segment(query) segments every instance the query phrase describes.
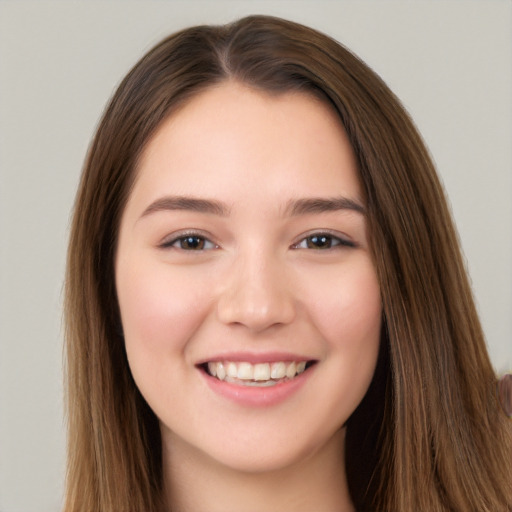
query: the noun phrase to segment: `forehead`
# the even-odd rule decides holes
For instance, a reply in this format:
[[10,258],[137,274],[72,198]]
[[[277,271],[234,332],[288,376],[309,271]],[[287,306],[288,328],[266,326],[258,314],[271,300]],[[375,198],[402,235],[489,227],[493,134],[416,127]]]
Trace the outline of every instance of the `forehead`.
[[147,146],[139,163],[134,195],[153,196],[165,193],[200,196],[231,194],[233,198],[241,199],[259,191],[284,198],[291,195],[345,195],[361,201],[360,188],[355,157],[341,122],[332,108],[316,97],[302,92],[288,92],[273,96],[236,83],[226,82],[201,92],[163,122]]

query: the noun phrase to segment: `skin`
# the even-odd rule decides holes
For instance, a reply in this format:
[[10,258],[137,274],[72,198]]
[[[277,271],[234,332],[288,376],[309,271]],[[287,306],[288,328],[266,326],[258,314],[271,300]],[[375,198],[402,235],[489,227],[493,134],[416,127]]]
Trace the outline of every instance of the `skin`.
[[[337,117],[324,103],[301,92],[271,96],[228,81],[199,94],[162,124],[144,152],[131,196],[122,217],[116,261],[116,283],[129,363],[136,384],[161,423],[165,484],[169,506],[174,510],[209,511],[348,511],[353,510],[347,490],[343,458],[346,421],[362,399],[373,376],[378,352],[381,318],[380,292],[367,238],[364,202],[353,151]],[[287,352],[316,363],[303,374],[304,384],[279,403],[256,406],[234,401],[213,391],[198,364],[234,352],[255,357],[277,352]],[[160,200],[169,196],[192,197],[220,203],[224,211],[199,211],[188,204]],[[293,202],[313,198],[329,200],[345,198],[341,208],[291,208]],[[197,250],[183,242],[183,235],[192,236]],[[318,233],[327,235],[324,244],[311,237]]]

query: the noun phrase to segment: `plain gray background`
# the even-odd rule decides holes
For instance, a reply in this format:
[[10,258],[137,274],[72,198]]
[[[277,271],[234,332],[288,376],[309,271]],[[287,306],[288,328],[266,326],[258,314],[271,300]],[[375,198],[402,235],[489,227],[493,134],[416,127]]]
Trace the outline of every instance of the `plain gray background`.
[[63,484],[65,435],[62,406],[62,374],[61,295],[69,216],[83,158],[102,109],[120,79],[143,53],[170,32],[192,24],[226,22],[249,13],[266,13],[290,18],[327,32],[356,52],[385,79],[410,111],[431,150],[448,193],[456,219],[494,365],[499,372],[512,370],[512,48],[512,3],[508,0],[371,0],[257,1],[241,0],[38,1],[0,1],[0,512],[42,512],[59,510]]

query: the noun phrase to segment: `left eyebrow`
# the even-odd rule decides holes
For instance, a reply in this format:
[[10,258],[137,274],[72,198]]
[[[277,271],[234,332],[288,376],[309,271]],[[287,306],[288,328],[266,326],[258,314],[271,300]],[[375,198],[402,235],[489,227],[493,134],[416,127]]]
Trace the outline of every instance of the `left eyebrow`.
[[286,206],[284,212],[285,216],[297,216],[309,214],[329,212],[343,210],[351,210],[359,213],[365,216],[366,212],[362,204],[352,199],[344,197],[335,197],[333,198],[307,198],[289,201]]

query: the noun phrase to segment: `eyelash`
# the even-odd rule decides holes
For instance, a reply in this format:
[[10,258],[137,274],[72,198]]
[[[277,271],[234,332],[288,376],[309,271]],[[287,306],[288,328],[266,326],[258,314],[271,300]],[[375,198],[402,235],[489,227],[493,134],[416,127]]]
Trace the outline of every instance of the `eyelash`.
[[[163,242],[160,247],[165,249],[172,248],[184,251],[189,251],[191,252],[209,250],[217,248],[218,246],[212,242],[205,236],[201,234],[193,232],[188,233],[182,233],[168,241]],[[200,247],[190,247],[186,248],[181,245],[195,239]],[[204,245],[210,245],[210,247],[205,248]]]
[[[292,244],[291,249],[305,249],[321,251],[333,250],[345,247],[352,248],[356,247],[356,243],[340,237],[328,232],[317,232],[309,235],[301,239],[298,243]],[[184,251],[199,252],[218,248],[218,246],[203,235],[198,233],[192,232],[181,234],[163,243],[159,246],[164,249],[173,248]],[[309,245],[318,243],[323,244],[327,244],[327,247],[316,247]],[[185,247],[182,245],[189,242],[193,246]]]
[[[318,233],[313,233],[303,238],[297,243],[292,245],[292,248],[297,249],[305,249],[323,251],[334,250],[340,248],[354,248],[357,246],[354,242],[328,232],[316,232]],[[322,244],[328,243],[328,247],[317,247],[307,246],[310,243],[316,244],[315,239],[319,241]],[[306,244],[306,246],[301,245]]]

